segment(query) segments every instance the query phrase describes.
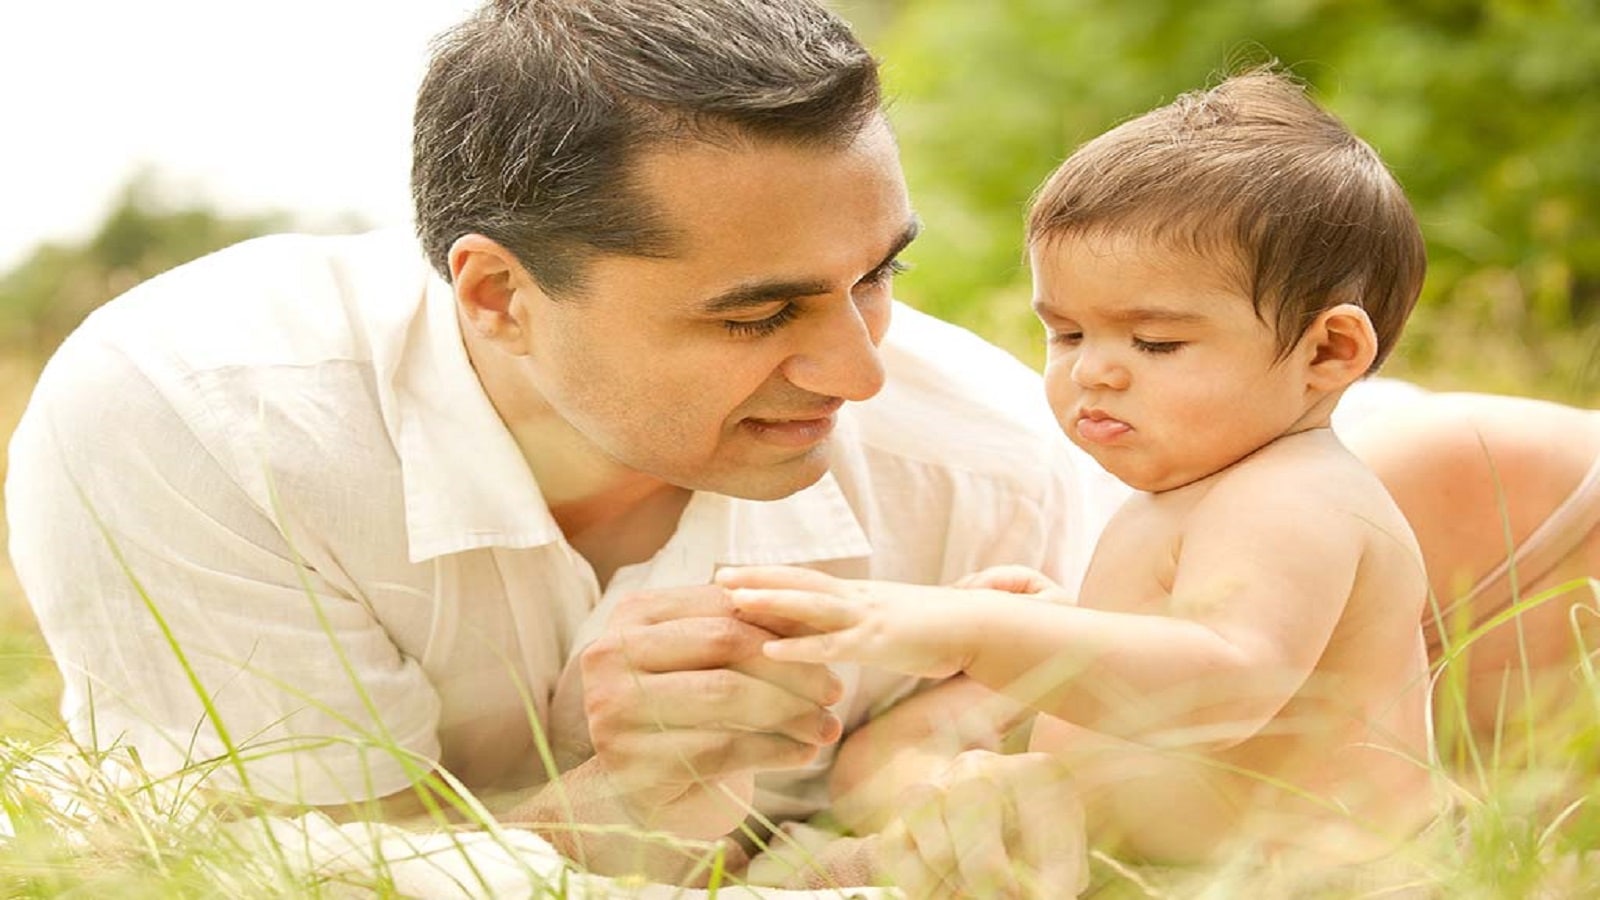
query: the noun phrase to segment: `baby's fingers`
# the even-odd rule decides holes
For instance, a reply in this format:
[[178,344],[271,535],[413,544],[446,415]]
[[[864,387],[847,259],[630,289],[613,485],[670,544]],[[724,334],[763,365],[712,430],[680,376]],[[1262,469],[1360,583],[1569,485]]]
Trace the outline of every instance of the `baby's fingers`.
[[733,588],[728,591],[736,614],[744,620],[784,635],[793,635],[796,630],[792,627],[771,627],[785,622],[798,624],[814,631],[834,631],[852,626],[859,621],[859,614],[851,602],[832,595],[805,590],[762,588]]
[[763,643],[763,651],[770,659],[787,662],[827,663],[853,660],[848,641],[843,637],[849,632],[837,632],[774,640]]
[[1048,591],[1060,591],[1060,585],[1036,570],[1022,565],[1002,565],[990,567],[967,575],[953,583],[954,587],[968,589],[988,589],[1023,594],[1036,594]]
[[822,572],[794,566],[771,565],[731,567],[719,569],[714,576],[714,582],[726,588],[779,588],[831,593],[837,593],[841,580]]

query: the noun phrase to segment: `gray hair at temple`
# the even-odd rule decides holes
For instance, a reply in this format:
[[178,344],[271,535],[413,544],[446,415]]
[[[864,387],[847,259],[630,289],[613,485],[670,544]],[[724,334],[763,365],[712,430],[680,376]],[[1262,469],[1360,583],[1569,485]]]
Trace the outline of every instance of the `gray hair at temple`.
[[581,290],[586,262],[597,254],[667,257],[675,250],[673,230],[641,197],[633,175],[638,156],[654,148],[696,141],[736,146],[744,141],[773,141],[805,146],[845,146],[881,112],[877,63],[841,19],[811,0],[494,0],[437,39],[414,113],[412,188],[418,234],[430,264],[448,279],[448,249],[462,234],[481,233],[508,248],[551,295]]

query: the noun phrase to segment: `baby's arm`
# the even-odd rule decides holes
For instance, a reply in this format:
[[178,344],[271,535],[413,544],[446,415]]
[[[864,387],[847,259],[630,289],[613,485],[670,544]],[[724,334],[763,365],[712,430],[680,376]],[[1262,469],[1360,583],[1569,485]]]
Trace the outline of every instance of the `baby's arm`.
[[[1352,512],[1330,513],[1329,498],[1301,485],[1295,490],[1241,472],[1219,484],[1190,512],[1171,598],[1148,614],[1096,609],[1096,597],[1085,595],[1080,607],[1043,603],[1002,593],[838,579],[807,570],[780,567],[726,570],[717,579],[733,591],[739,614],[790,637],[767,644],[774,658],[823,662],[852,661],[934,678],[963,671],[978,681],[1056,717],[1120,736],[1139,737],[1176,728],[1216,729],[1195,738],[1229,744],[1257,731],[1298,691],[1315,666],[1343,610],[1361,557],[1361,530]],[[1125,564],[1097,557],[1094,566]]]
[[1024,631],[1047,604],[1000,591],[947,588],[837,578],[813,570],[784,566],[730,568],[719,571],[716,581],[731,590],[737,615],[787,637],[765,644],[766,655],[781,660],[850,661],[933,679],[954,675],[973,665],[986,644],[1009,644],[1012,630]]

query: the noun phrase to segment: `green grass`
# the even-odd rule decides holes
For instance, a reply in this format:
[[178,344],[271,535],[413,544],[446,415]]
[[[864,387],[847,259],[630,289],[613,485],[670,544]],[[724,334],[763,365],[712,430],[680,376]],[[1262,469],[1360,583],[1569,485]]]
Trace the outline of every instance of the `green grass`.
[[[1366,867],[1319,873],[1275,870],[1243,860],[1207,869],[1139,869],[1097,857],[1094,897],[1425,897],[1480,898],[1600,896],[1600,778],[1600,677],[1586,664],[1572,673],[1582,686],[1578,702],[1529,722],[1505,722],[1504,742],[1485,748],[1468,743],[1453,710],[1448,664],[1440,707],[1441,757],[1451,763],[1437,772],[1454,806],[1392,858]],[[340,896],[352,886],[349,872],[318,876],[282,861],[296,850],[291,844],[269,848],[242,839],[238,828],[221,827],[193,789],[211,767],[230,764],[216,759],[173,777],[154,779],[139,770],[136,757],[122,750],[97,755],[71,746],[51,723],[53,668],[35,646],[31,652],[3,656],[6,675],[0,690],[8,727],[21,727],[0,741],[0,807],[14,824],[15,836],[0,842],[0,897],[40,897]],[[1529,605],[1572,591],[1595,592],[1600,584],[1575,582],[1524,602]],[[476,829],[496,829],[494,818],[477,806],[466,816]],[[393,887],[380,867],[366,891],[386,895]],[[37,637],[8,629],[8,640],[29,646]]]

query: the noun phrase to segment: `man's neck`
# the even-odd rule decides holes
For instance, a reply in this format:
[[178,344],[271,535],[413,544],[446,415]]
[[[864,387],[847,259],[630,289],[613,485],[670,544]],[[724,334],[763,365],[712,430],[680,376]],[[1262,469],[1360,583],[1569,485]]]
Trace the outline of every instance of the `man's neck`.
[[648,560],[671,538],[692,493],[653,476],[627,469],[602,456],[565,422],[554,415],[524,421],[512,426],[510,430],[542,491],[551,513],[570,545],[589,562],[602,589],[620,567]]
[[[672,504],[670,498],[677,497],[686,503],[690,492],[637,472],[628,475],[586,496],[549,503],[551,514],[570,542],[596,532],[604,532],[620,520],[632,519],[641,509]],[[685,503],[678,503],[679,512]]]
[[651,559],[674,534],[692,492],[643,476],[637,476],[638,480],[620,483],[599,494],[569,503],[552,505],[550,509],[570,545],[588,561],[602,590],[619,568]]
[[546,404],[524,373],[518,371],[519,358],[509,357],[479,343],[467,328],[463,333],[469,357],[488,398],[515,441],[554,518],[570,545],[588,560],[603,587],[617,568],[650,559],[670,538],[692,492],[625,467],[601,453],[597,447]]

